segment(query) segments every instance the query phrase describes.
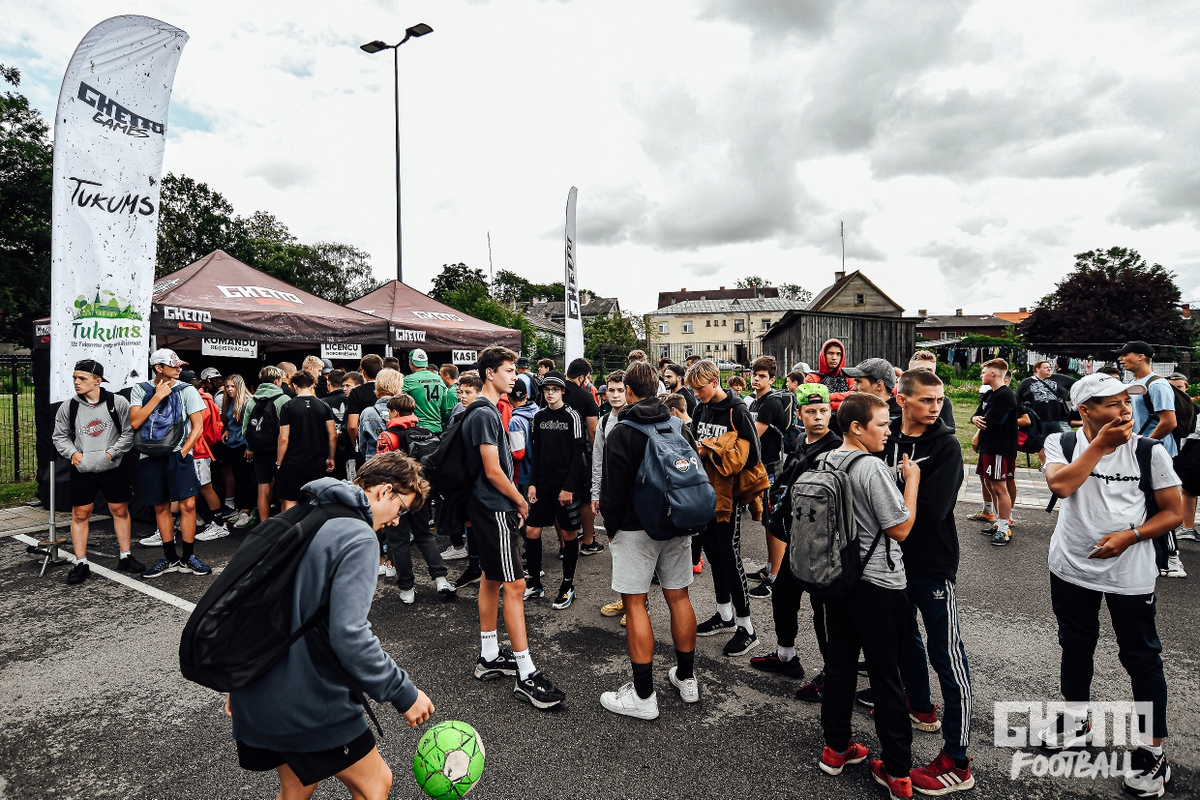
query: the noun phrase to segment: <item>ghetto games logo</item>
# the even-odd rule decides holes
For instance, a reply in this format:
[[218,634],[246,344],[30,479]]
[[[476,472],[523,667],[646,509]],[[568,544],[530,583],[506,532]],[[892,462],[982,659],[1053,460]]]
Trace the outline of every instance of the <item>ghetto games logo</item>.
[[1105,702],[1089,704],[1088,726],[1076,735],[1069,734],[1052,749],[1045,746],[1065,736],[1057,731],[1057,720],[1065,711],[1064,702],[1018,701],[995,703],[994,722],[994,745],[1000,748],[1022,748],[1013,753],[1010,768],[1010,779],[1016,780],[1025,772],[1036,777],[1071,778],[1080,779],[1121,778],[1131,771],[1132,749],[1138,743],[1141,731],[1152,731],[1153,710],[1150,702]]

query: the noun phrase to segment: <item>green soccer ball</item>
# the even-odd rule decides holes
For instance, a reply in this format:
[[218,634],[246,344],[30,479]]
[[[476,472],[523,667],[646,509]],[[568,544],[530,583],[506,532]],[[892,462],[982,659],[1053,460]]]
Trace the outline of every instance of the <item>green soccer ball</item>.
[[482,776],[485,762],[485,750],[482,740],[473,727],[462,721],[445,721],[434,726],[423,735],[417,746],[413,764],[414,775],[418,785],[424,793],[435,800],[452,800],[463,797],[475,787]]

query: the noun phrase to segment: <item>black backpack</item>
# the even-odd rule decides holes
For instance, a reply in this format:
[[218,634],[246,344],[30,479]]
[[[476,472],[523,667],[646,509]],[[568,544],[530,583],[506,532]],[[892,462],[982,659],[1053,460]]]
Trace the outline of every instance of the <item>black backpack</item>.
[[1041,418],[1028,404],[1021,404],[1020,411],[1029,416],[1030,422],[1029,426],[1018,428],[1018,434],[1024,434],[1024,439],[1018,441],[1018,452],[1030,454],[1037,454],[1043,449],[1046,437],[1041,431]]
[[[1194,431],[1196,422],[1196,408],[1191,399],[1186,393],[1168,383],[1172,391],[1174,402],[1174,410],[1176,417],[1176,427],[1170,434],[1176,441],[1177,445]],[[1149,385],[1157,380],[1165,380],[1162,376],[1152,375],[1146,384],[1147,388],[1146,394],[1142,395],[1142,401],[1145,405],[1148,413],[1148,419],[1155,416],[1153,405],[1149,393]],[[1151,432],[1147,431],[1145,435]]]
[[473,473],[469,465],[467,447],[463,435],[463,426],[472,411],[481,408],[493,407],[489,400],[481,397],[472,402],[453,424],[443,431],[436,450],[421,459],[424,476],[437,494],[444,498],[451,507],[463,508],[471,496],[478,473]]
[[277,450],[280,430],[278,411],[275,402],[276,398],[261,398],[257,400],[247,420],[243,433],[251,452],[273,452]]
[[426,428],[416,427],[407,430],[407,445],[406,450],[409,456],[419,461],[437,450],[441,439]]
[[272,670],[296,642],[304,637],[313,661],[329,669],[351,690],[378,728],[378,723],[358,682],[344,670],[328,642],[328,605],[323,606],[292,633],[292,595],[296,571],[314,536],[328,520],[345,517],[360,518],[354,510],[340,505],[315,505],[305,502],[262,523],[250,531],[225,569],[218,575],[194,609],[184,629],[179,646],[180,669],[184,678],[222,693],[246,687]]
[[641,464],[635,477],[631,500],[638,518],[649,538],[659,541],[700,533],[715,517],[717,498],[714,490],[694,448],[683,435],[680,420],[671,417],[661,423],[636,423],[627,419],[617,421],[640,432],[647,437]]
[[[1151,462],[1154,447],[1161,445],[1160,441],[1139,435],[1136,446],[1136,459],[1139,470],[1139,488],[1144,495],[1146,507],[1146,520],[1158,513],[1159,509],[1152,484],[1152,473]],[[1155,546],[1157,567],[1161,570],[1166,569],[1168,557],[1179,554],[1175,532],[1172,530],[1151,540]],[[1074,430],[1061,434],[1061,447],[1067,463],[1071,463],[1077,443],[1078,432]],[[1051,512],[1060,498],[1053,494],[1046,508],[1047,513]]]
[[[123,431],[115,406],[115,395],[101,387],[100,392],[100,401],[106,409],[118,435]],[[73,444],[76,436],[76,422],[80,406],[82,402],[77,395],[69,400],[68,421],[68,436]]]

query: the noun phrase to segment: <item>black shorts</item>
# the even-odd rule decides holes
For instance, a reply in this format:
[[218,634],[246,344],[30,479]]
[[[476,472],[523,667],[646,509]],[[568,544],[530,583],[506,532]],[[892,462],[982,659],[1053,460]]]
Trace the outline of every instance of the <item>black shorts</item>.
[[495,511],[487,509],[472,497],[468,502],[467,513],[471,526],[469,535],[475,541],[481,570],[489,580],[512,582],[523,579],[524,573],[518,544],[521,534],[510,525],[516,520],[515,512]]
[[302,784],[308,786],[335,775],[353,765],[369,754],[377,742],[369,729],[346,745],[321,751],[309,752],[279,752],[247,745],[240,741],[236,741],[239,763],[243,769],[259,772],[274,770],[285,763],[290,767]]
[[[93,473],[80,473],[74,466],[70,467],[69,499],[72,507],[92,505],[95,500],[97,491],[102,492],[106,501],[110,503],[126,503],[133,497],[126,470],[123,465],[103,472]],[[127,454],[126,458],[136,458],[136,454]]]
[[301,465],[294,466],[285,464],[277,470],[275,484],[275,494],[277,500],[299,501],[302,487],[309,482],[328,476],[325,470],[325,466],[322,462],[320,467]]
[[200,491],[200,483],[196,472],[193,455],[189,453],[185,458],[177,451],[166,456],[141,458],[138,463],[138,480],[141,487],[144,501],[150,505],[162,505],[174,501],[181,501],[198,495]]
[[269,484],[275,479],[277,470],[275,459],[277,454],[273,453],[261,455],[256,453],[253,457],[254,476],[256,484]]
[[581,507],[580,492],[573,493],[574,500],[566,505],[559,504],[559,490],[538,493],[538,502],[532,505],[526,524],[531,527],[542,528],[553,526],[556,521],[561,529],[565,531],[579,531],[581,527]]
[[1200,468],[1186,467],[1177,467],[1176,471],[1181,481],[1181,487],[1182,491],[1195,496],[1200,496]]

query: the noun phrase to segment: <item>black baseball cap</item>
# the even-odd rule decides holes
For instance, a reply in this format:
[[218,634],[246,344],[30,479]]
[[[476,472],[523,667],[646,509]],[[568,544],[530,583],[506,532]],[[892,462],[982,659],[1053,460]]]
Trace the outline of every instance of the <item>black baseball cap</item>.
[[515,366],[519,369],[529,369],[531,365],[530,359],[526,357],[522,356],[517,359]]
[[513,388],[509,393],[510,400],[515,401],[525,400],[528,396],[528,386],[525,380],[518,377],[514,384]]
[[102,364],[95,360],[91,359],[85,359],[77,362],[74,367],[74,371],[81,371],[90,373],[100,378],[101,382],[107,382],[104,376],[104,369]]
[[1118,357],[1131,354],[1139,354],[1152,359],[1155,351],[1151,345],[1143,341],[1138,340],[1129,342],[1121,349],[1117,353]]
[[179,375],[179,380],[185,383],[193,383],[198,380],[196,373],[190,369],[182,369]]

